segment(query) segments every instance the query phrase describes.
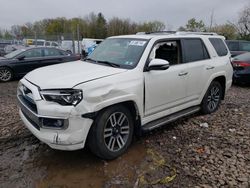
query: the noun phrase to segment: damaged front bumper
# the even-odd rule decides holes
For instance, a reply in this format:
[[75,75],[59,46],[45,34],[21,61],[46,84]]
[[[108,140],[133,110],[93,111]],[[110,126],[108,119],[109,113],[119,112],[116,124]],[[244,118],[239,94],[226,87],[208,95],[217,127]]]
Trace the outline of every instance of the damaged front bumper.
[[79,113],[79,116],[74,106],[70,107],[65,107],[55,104],[49,103],[39,98],[40,96],[36,95],[37,90],[36,86],[35,86],[30,83],[23,81],[25,84],[25,91],[19,88],[17,97],[19,106],[19,113],[21,118],[25,125],[38,139],[47,144],[52,148],[62,150],[75,150],[84,148],[88,133],[93,122],[93,120],[88,118],[83,118]]
[[[87,137],[87,134],[93,121],[93,120],[89,119],[77,118],[70,118],[68,119],[70,127],[74,127],[74,130],[69,131],[68,129],[64,130],[48,129],[40,127],[40,129],[37,129],[34,125],[32,121],[25,115],[21,109],[20,108],[19,113],[21,118],[25,125],[38,139],[47,144],[52,148],[60,150],[75,150],[83,148],[85,146],[85,142]],[[50,117],[53,118],[55,117]]]

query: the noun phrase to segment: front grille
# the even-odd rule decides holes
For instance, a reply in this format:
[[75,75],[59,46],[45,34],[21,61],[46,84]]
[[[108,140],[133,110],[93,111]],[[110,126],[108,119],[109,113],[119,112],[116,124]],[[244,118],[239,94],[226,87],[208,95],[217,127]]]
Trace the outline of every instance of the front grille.
[[33,94],[31,90],[25,86],[23,85],[22,85],[17,89],[19,90],[18,95],[18,97],[20,97],[23,103],[31,110],[36,113],[37,113],[37,107],[35,101],[33,99]]
[[38,130],[40,130],[40,120],[37,114],[37,107],[35,102],[33,99],[33,95],[32,91],[25,86],[24,85],[20,85],[18,88],[18,92],[17,96],[20,109],[21,109],[22,113],[27,120]]
[[26,114],[23,110],[21,110],[26,119],[38,130],[40,130],[40,126],[35,122],[27,115]]
[[36,113],[37,113],[37,108],[36,104],[33,103],[29,100],[31,99],[27,97],[22,95],[19,95],[19,96],[26,106],[31,110]]

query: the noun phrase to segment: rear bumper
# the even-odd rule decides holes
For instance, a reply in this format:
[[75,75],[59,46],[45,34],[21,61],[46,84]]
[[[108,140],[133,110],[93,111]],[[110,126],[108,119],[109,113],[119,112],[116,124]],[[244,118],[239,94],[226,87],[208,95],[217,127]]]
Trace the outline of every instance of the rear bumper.
[[236,83],[250,83],[250,72],[248,73],[238,73],[235,71],[233,75],[233,81]]

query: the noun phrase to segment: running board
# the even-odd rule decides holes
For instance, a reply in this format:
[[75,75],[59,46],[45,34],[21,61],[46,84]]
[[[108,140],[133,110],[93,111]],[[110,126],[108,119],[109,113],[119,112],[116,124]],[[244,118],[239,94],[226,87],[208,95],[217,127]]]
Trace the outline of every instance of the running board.
[[199,111],[200,109],[200,107],[198,106],[193,106],[195,107],[188,108],[184,110],[174,113],[164,117],[150,122],[146,124],[141,128],[143,132],[145,132],[150,131],[154,129],[162,126],[166,124],[174,121],[182,117],[184,117],[190,115]]

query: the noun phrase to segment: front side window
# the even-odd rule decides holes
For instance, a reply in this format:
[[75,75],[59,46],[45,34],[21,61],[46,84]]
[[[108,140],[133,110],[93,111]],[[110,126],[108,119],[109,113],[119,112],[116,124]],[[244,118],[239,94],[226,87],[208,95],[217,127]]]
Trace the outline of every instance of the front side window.
[[23,53],[22,55],[24,55],[26,59],[27,58],[42,57],[42,50],[40,49],[33,49],[29,50]]
[[183,39],[183,47],[185,54],[185,62],[191,62],[205,60],[210,58],[206,48],[202,40],[197,38],[198,39]]
[[110,38],[112,39],[107,39],[101,43],[100,44],[88,57],[87,60],[95,61],[97,63],[111,63],[118,66],[122,68],[126,68],[131,69],[135,67],[139,61],[148,41],[143,39],[120,38],[119,38]]
[[155,45],[151,52],[149,57],[149,61],[150,61],[155,58],[160,59],[167,60],[171,66],[172,65],[173,65],[182,63],[181,48],[180,41],[163,41],[165,42],[160,42]]
[[227,50],[226,46],[222,40],[223,39],[217,38],[209,38],[209,40],[215,49],[219,57],[220,56],[226,56],[228,54],[228,50]]

